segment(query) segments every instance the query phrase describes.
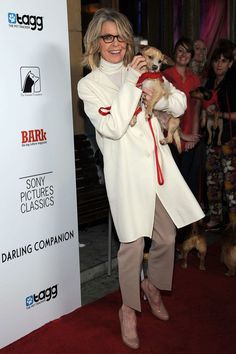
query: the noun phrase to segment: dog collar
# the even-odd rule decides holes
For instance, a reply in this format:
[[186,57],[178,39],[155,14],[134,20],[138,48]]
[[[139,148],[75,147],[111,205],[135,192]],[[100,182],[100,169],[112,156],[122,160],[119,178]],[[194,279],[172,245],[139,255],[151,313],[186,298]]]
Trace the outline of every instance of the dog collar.
[[136,85],[138,87],[140,87],[145,80],[148,79],[153,79],[151,80],[157,79],[161,79],[159,80],[164,81],[163,78],[162,74],[159,72],[146,72],[142,74],[139,78]]

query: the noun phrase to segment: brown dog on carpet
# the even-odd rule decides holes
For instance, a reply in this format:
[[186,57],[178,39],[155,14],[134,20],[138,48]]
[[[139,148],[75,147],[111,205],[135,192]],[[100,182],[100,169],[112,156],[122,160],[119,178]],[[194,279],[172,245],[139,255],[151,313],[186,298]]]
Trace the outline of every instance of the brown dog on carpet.
[[221,252],[221,262],[224,263],[228,270],[225,274],[227,276],[234,276],[236,272],[236,233],[232,231],[227,234],[223,237]]
[[[151,100],[147,102],[147,106],[145,110],[147,119],[154,113],[157,118],[158,119],[162,129],[167,131],[167,136],[159,142],[163,145],[170,144],[174,140],[179,153],[181,153],[181,145],[179,131],[179,127],[180,119],[172,116],[168,114],[162,114],[162,116],[160,112],[154,110],[155,105],[163,96],[167,96],[168,94],[167,90],[164,84],[164,81],[160,72],[161,66],[164,62],[168,64],[168,58],[158,49],[154,47],[150,46],[145,46],[140,49],[140,54],[145,57],[147,64],[147,68],[148,72],[141,75],[140,80],[137,84],[139,88],[140,86],[154,90],[153,91],[153,95]],[[134,115],[130,123],[131,127],[135,125],[137,121],[137,115]]]
[[191,225],[191,229],[189,233],[188,232],[187,237],[180,247],[180,259],[184,259],[183,260],[181,267],[185,269],[187,268],[187,260],[189,252],[193,249],[196,249],[198,252],[198,256],[200,260],[199,267],[200,270],[205,270],[205,259],[207,251],[207,244],[205,236],[203,232],[204,231],[200,231],[200,227],[198,223],[196,222]]

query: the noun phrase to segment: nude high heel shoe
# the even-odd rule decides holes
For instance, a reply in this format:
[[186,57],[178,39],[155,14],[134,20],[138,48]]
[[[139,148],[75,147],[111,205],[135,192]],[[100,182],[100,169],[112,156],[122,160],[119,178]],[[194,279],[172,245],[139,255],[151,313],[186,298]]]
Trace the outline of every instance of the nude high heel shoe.
[[159,319],[162,320],[166,321],[169,320],[169,315],[162,301],[160,291],[157,289],[156,289],[159,294],[153,294],[151,290],[149,289],[149,285],[148,283],[149,281],[146,277],[141,283],[141,287],[144,293],[144,294],[148,300],[150,306],[152,311],[153,315]]
[[[122,309],[120,309],[119,312],[119,316],[121,331],[121,336],[123,341],[126,345],[132,349],[138,349],[139,347],[139,340],[136,329],[136,317],[135,319],[135,323],[134,328],[131,328],[129,325],[128,320],[124,315]],[[133,335],[132,333],[133,331]]]

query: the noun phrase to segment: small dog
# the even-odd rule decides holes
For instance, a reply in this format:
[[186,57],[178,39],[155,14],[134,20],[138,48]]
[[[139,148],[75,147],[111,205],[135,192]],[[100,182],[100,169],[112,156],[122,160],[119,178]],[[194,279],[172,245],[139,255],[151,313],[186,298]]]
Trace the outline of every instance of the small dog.
[[[146,46],[140,49],[140,54],[144,56],[146,60],[147,64],[147,68],[148,72],[141,75],[140,79],[137,84],[138,87],[142,87],[149,88],[153,90],[153,95],[151,100],[147,102],[146,113],[146,117],[147,119],[152,116],[153,112],[159,121],[162,129],[167,131],[167,136],[159,142],[163,145],[167,144],[172,143],[174,138],[178,151],[181,152],[181,147],[179,131],[180,118],[175,118],[167,114],[154,110],[155,104],[164,96],[169,95],[164,85],[164,81],[160,72],[161,66],[164,63],[168,64],[168,60],[166,56],[158,49],[150,46]],[[131,127],[135,125],[137,121],[137,114],[134,115],[130,123]]]
[[[215,90],[209,90],[203,87],[199,87],[195,90],[192,90],[190,93],[191,97],[199,99],[202,101],[201,127],[204,128],[203,127],[207,126],[208,136],[208,144],[212,143],[213,134],[214,134],[217,128],[219,128],[219,130],[217,140],[217,145],[221,147],[221,138],[223,130],[223,119],[219,117],[219,106],[218,102],[217,93]],[[207,109],[209,109],[214,112],[214,116],[207,115]]]
[[181,254],[179,259],[183,259],[182,268],[186,269],[187,267],[187,262],[188,254],[191,250],[195,248],[198,252],[198,255],[200,259],[199,269],[201,270],[205,270],[205,259],[207,251],[207,246],[206,239],[203,233],[200,233],[198,223],[192,223],[192,228],[186,239],[182,244],[180,248]]
[[173,142],[174,139],[176,146],[176,147],[179,153],[183,152],[182,151],[180,135],[180,130],[179,126],[180,120],[179,118],[175,118],[165,112],[159,112],[155,110],[153,112],[154,114],[157,118],[160,124],[162,131],[167,131],[167,136],[159,142],[163,145],[169,144]]
[[236,272],[236,236],[235,232],[232,232],[225,236],[224,236],[222,244],[221,253],[221,262],[224,263],[228,270],[225,274],[227,276],[234,276]]

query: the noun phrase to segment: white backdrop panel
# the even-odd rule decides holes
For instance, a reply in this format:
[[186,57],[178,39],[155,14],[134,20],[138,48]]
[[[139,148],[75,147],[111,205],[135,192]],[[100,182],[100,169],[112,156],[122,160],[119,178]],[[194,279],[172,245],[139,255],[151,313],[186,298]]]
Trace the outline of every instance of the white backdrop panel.
[[0,108],[1,119],[0,126],[2,134],[0,154],[1,160],[1,187],[0,212],[2,231],[0,242],[0,277],[1,281],[0,304],[0,348],[8,344],[50,321],[81,306],[77,211],[75,177],[70,73],[69,58],[67,13],[66,0],[9,0],[0,3],[0,71],[1,75],[0,94],[2,98]]

